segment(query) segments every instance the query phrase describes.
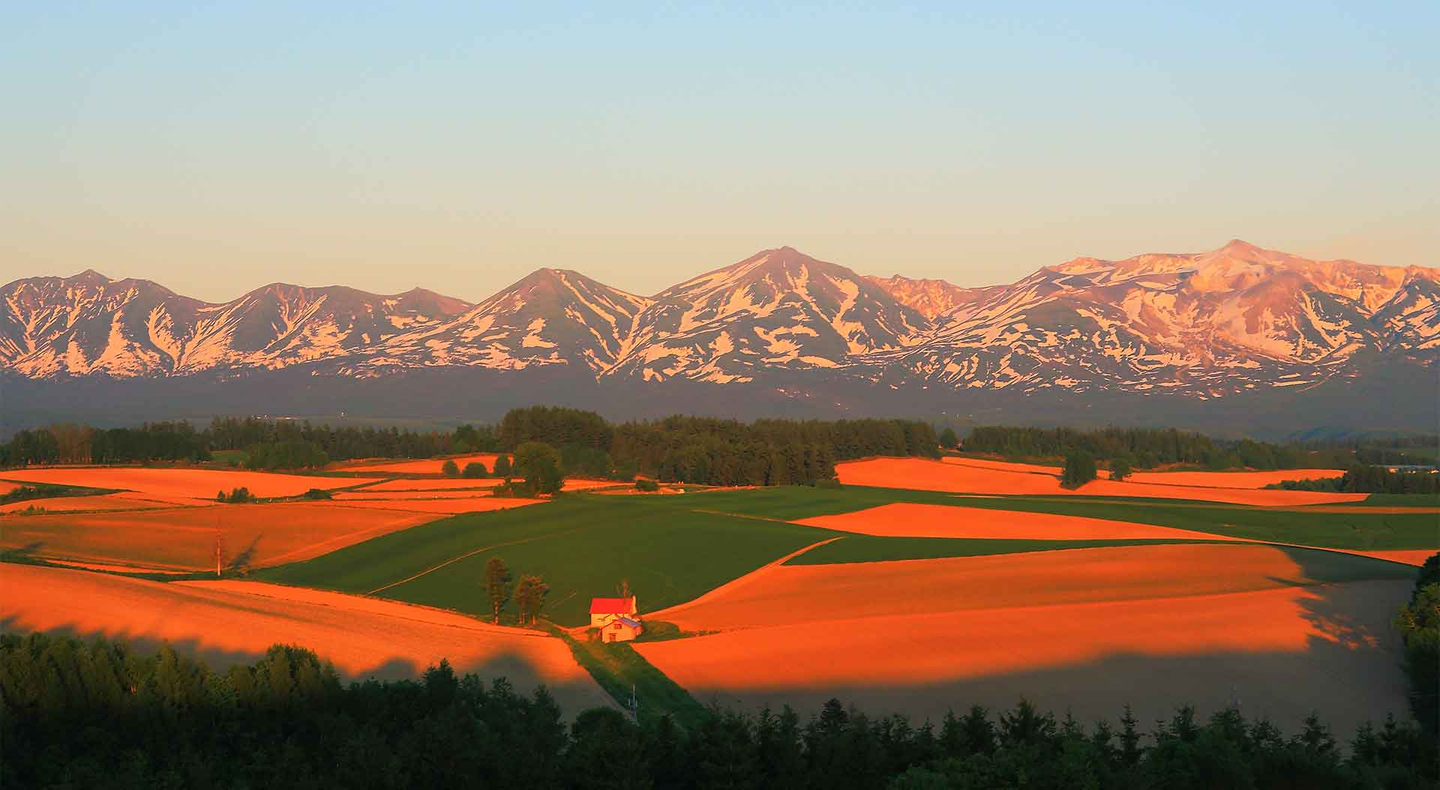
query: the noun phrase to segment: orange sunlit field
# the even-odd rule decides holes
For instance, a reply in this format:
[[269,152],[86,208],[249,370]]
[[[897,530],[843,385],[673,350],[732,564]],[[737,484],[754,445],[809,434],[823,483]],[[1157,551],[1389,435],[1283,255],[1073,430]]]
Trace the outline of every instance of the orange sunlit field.
[[1128,522],[1053,514],[1008,511],[941,505],[896,503],[844,514],[801,519],[797,523],[844,532],[893,537],[923,537],[1063,540],[1148,539],[1239,540],[1234,538],[1208,533]]
[[502,481],[493,478],[487,479],[450,479],[398,479],[388,480],[362,487],[357,491],[364,492],[401,491],[439,491],[459,489],[483,489],[493,487]]
[[492,626],[469,617],[401,603],[250,582],[159,583],[74,570],[6,564],[0,567],[5,595],[0,601],[0,614],[14,629],[69,632],[83,637],[102,636],[153,645],[163,640],[221,670],[232,664],[254,662],[272,643],[302,644],[332,662],[343,675],[354,678],[397,678],[414,676],[446,657],[458,672],[473,672],[488,680],[503,676],[525,694],[543,682],[554,693],[567,713],[612,704],[584,670],[577,665],[562,641],[535,632]]
[[[1236,471],[1216,472],[1194,471],[1170,471],[1134,472],[1127,478],[1127,482],[1182,486],[1257,489],[1286,480],[1337,478],[1344,474],[1344,470],[1314,468],[1266,471]],[[1062,474],[1063,467],[1000,461],[978,458],[952,456],[943,458],[946,463],[1005,471],[1058,476]],[[1099,477],[1109,479],[1109,470],[1099,470]]]
[[[897,711],[936,722],[957,699],[1006,708],[1022,695],[1084,718],[1117,716],[1116,700],[1129,700],[1139,715],[1163,716],[1187,701],[1212,711],[1236,691],[1288,727],[1318,706],[1343,727],[1404,709],[1403,685],[1387,627],[1394,603],[1407,595],[1408,581],[1366,580],[1325,584],[1349,558],[1316,552],[1237,544],[1100,548],[1002,556],[824,566],[769,567],[701,601],[651,614],[688,630],[722,633],[636,646],[648,660],[704,701],[715,697],[724,703],[810,706],[836,695],[879,713]],[[1277,688],[1304,688],[1304,695],[1275,694]]]
[[246,487],[257,497],[287,497],[300,495],[313,488],[330,489],[352,486],[362,482],[355,479],[240,471],[178,468],[68,467],[59,468],[4,471],[4,478],[14,481],[128,490],[153,495],[213,500],[219,491],[229,491],[238,487]]
[[311,558],[373,537],[434,520],[437,515],[349,506],[341,503],[295,502],[245,505],[216,505],[131,512],[41,515],[7,518],[0,539],[0,548],[25,550],[35,556],[173,569],[198,570],[214,569],[215,532],[222,534],[227,564],[239,562],[256,567]]
[[441,474],[446,460],[453,460],[461,470],[469,463],[476,462],[483,464],[487,470],[492,470],[498,454],[490,453],[483,453],[443,458],[397,461],[384,460],[349,463],[335,467],[338,471],[351,471],[408,474]]
[[[1170,485],[1095,480],[1074,491],[1061,487],[1059,476],[1042,471],[1047,467],[1035,467],[1036,473],[996,467],[1000,462],[971,463],[969,459],[949,459],[945,462],[908,458],[879,458],[836,464],[837,477],[843,484],[983,494],[1016,495],[1084,495],[1180,499],[1263,506],[1296,506],[1365,500],[1368,494],[1355,494]],[[1009,468],[1023,465],[1005,464]]]
[[136,510],[173,507],[171,503],[112,495],[56,497],[15,502],[0,507],[0,513],[12,513],[34,508],[48,512],[127,510]]

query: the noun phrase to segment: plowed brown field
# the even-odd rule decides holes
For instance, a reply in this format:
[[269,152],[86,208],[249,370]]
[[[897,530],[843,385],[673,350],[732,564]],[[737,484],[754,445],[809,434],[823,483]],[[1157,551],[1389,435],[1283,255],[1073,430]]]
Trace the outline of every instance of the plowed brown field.
[[165,641],[217,668],[257,660],[272,643],[298,644],[316,652],[349,678],[411,678],[445,657],[459,673],[475,673],[486,679],[505,677],[523,693],[545,683],[568,716],[590,707],[612,705],[607,696],[575,662],[562,641],[535,632],[492,626],[464,616],[408,604],[250,582],[158,583],[74,570],[5,564],[0,568],[5,594],[0,601],[0,614],[9,628],[24,631],[55,631],[125,639],[145,645]]
[[[1335,577],[1324,574],[1336,563],[1348,562],[1343,557],[1256,544],[1182,544],[1096,548],[1003,555],[832,565],[778,565],[764,568],[701,600],[649,615],[697,631],[795,624],[819,620],[1159,598],[1260,590],[1318,582]],[[1301,561],[1331,565],[1308,571]]]
[[389,480],[366,486],[358,490],[362,492],[405,491],[436,491],[460,489],[484,489],[493,487],[499,483],[499,479],[401,479]]
[[1014,608],[1004,604],[991,608],[807,622],[635,645],[636,651],[705,704],[713,701],[747,710],[786,704],[813,711],[832,696],[877,715],[896,712],[937,723],[947,712],[978,704],[1004,711],[1026,697],[1043,709],[1072,713],[1078,720],[1116,719],[1127,701],[1142,722],[1170,717],[1180,704],[1195,704],[1202,717],[1229,704],[1239,704],[1248,716],[1268,717],[1292,734],[1310,712],[1318,710],[1336,733],[1353,733],[1358,722],[1405,714],[1405,685],[1389,624],[1395,607],[1407,600],[1411,584],[1403,581],[1371,581],[1309,587]]
[[446,460],[453,460],[461,470],[469,463],[476,462],[483,464],[488,471],[492,469],[499,454],[487,453],[446,458],[396,461],[363,462],[347,463],[335,468],[340,471],[413,474],[441,474]]
[[434,520],[437,516],[431,513],[386,511],[326,502],[296,502],[247,505],[217,505],[132,512],[42,515],[7,518],[0,539],[0,548],[27,549],[37,556],[174,569],[206,570],[214,567],[213,553],[217,528],[223,536],[227,562],[243,559],[253,567],[303,560],[377,536]]
[[839,515],[822,516],[799,520],[796,523],[839,531],[870,535],[897,537],[930,537],[996,539],[1086,540],[1123,539],[1171,539],[1236,540],[1240,539],[1201,532],[1127,522],[1052,514],[1005,511],[954,506],[896,503]]
[[911,458],[879,458],[836,464],[838,480],[843,484],[965,493],[1012,495],[1079,495],[1181,499],[1261,506],[1295,506],[1364,500],[1368,494],[1353,494],[1274,490],[1236,489],[1095,480],[1074,491],[1061,487],[1059,477],[1050,474],[1013,471],[993,467],[997,462],[983,462],[991,466],[970,464],[968,459],[949,459],[945,462]]
[[[1344,475],[1344,470],[1332,469],[1291,469],[1293,470],[1212,472],[1196,471],[1135,472],[1126,480],[1137,483],[1201,487],[1257,489],[1286,480],[1334,478]],[[1059,476],[1063,471],[1063,467],[974,458],[949,456],[942,459],[945,463],[1004,471]],[[1108,470],[1100,470],[1099,474],[1102,479],[1109,479]]]
[[0,506],[0,513],[9,513],[26,510],[32,506],[50,512],[126,510],[138,510],[173,507],[170,503],[109,495],[94,496],[58,497],[21,501]]
[[247,487],[253,495],[261,497],[285,497],[299,495],[312,488],[329,489],[352,486],[362,482],[355,479],[254,472],[178,468],[71,467],[65,468],[8,471],[3,473],[8,480],[126,490],[156,495],[214,500],[219,490],[229,491],[237,487]]

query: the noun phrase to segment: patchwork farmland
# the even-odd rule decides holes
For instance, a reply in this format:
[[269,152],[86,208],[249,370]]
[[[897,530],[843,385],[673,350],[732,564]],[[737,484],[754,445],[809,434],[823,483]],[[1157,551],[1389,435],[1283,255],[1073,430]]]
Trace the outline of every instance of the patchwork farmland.
[[[620,496],[634,487],[609,481],[576,481],[554,500],[494,497],[497,480],[443,478],[437,461],[353,464],[331,476],[184,469],[76,468],[0,473],[9,483],[75,486],[68,496],[36,499],[0,517],[8,595],[1,615],[19,627],[172,642],[221,663],[255,654],[267,640],[301,639],[352,677],[412,675],[440,657],[479,675],[560,688],[568,705],[593,705],[599,692],[582,665],[614,693],[623,686],[666,702],[809,708],[835,695],[873,711],[933,720],[974,703],[1003,708],[1021,696],[1080,717],[1114,716],[1114,700],[1129,698],[1140,716],[1159,716],[1185,702],[1209,711],[1243,698],[1246,708],[1292,729],[1311,709],[1322,708],[1338,729],[1404,712],[1405,690],[1388,624],[1425,557],[1440,548],[1434,503],[1262,489],[1275,473],[1154,473],[1125,484],[1100,479],[1075,492],[1059,488],[1055,468],[974,459],[877,459],[839,464],[841,487],[694,488],[664,496]],[[622,660],[561,639],[586,625],[590,597],[612,595],[619,585],[634,591],[648,632]],[[493,626],[484,584],[487,564],[494,558],[547,584],[542,614],[552,631]],[[214,491],[239,484],[268,499],[258,504],[215,504]],[[157,619],[144,613],[178,605],[186,617]],[[217,539],[226,556],[220,582],[213,580]],[[333,492],[317,502],[303,499],[313,488]],[[111,603],[81,605],[91,595]]]

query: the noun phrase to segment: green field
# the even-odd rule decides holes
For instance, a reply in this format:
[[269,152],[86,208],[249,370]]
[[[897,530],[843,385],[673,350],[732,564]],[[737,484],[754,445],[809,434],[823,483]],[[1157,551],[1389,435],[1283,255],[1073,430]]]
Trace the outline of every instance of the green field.
[[571,626],[587,623],[590,597],[612,595],[623,578],[637,594],[642,611],[651,611],[684,602],[787,554],[832,536],[829,531],[766,520],[701,512],[686,507],[682,496],[648,497],[570,495],[550,503],[502,511],[461,515],[377,538],[308,561],[260,571],[255,575],[262,580],[375,595],[475,614],[489,611],[482,584],[484,565],[491,556],[500,555],[516,574],[540,574],[551,587],[544,613],[556,623]]
[[[964,497],[946,493],[859,487],[836,488],[784,487],[645,497],[572,494],[550,503],[504,511],[461,515],[370,540],[312,560],[256,572],[264,580],[368,594],[476,614],[489,610],[482,587],[484,565],[491,556],[502,556],[516,574],[540,574],[551,587],[544,612],[554,622],[569,626],[586,623],[590,597],[611,594],[623,578],[638,595],[642,613],[684,602],[785,555],[837,534],[784,521],[856,511],[897,501],[1082,516],[1163,526],[1262,541],[1369,550],[1434,548],[1438,541],[1435,514],[1324,513],[1157,500],[1073,497]],[[1157,542],[1143,541],[984,540],[851,536],[791,560],[791,564],[826,564],[976,555]]]

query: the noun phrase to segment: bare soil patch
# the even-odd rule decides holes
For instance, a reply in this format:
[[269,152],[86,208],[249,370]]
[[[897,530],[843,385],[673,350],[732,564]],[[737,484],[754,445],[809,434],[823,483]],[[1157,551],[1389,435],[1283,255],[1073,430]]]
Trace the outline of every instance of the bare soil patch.
[[956,506],[895,503],[850,513],[802,519],[795,523],[852,533],[896,537],[929,537],[997,539],[1085,540],[1124,539],[1176,539],[1235,540],[1239,539],[1202,532],[1128,522],[1053,514],[1006,511]]
[[103,636],[147,643],[167,642],[217,668],[256,660],[272,643],[296,644],[313,650],[348,678],[411,678],[447,658],[459,673],[473,672],[486,679],[505,677],[525,694],[542,683],[548,686],[568,715],[589,707],[611,705],[607,696],[574,661],[563,641],[535,632],[489,625],[468,617],[402,603],[251,582],[161,583],[79,571],[7,564],[0,567],[6,593],[0,604],[0,613],[10,628],[27,631],[60,631],[85,637]]
[[464,479],[445,478],[441,479],[401,479],[389,480],[363,487],[360,492],[407,491],[436,491],[462,489],[487,489],[496,486],[500,481],[495,478],[480,478]]
[[363,481],[353,479],[241,471],[177,468],[71,467],[67,468],[19,470],[4,473],[8,479],[17,481],[126,490],[164,497],[214,500],[218,491],[244,487],[257,497],[284,497],[297,496],[312,488],[329,489],[353,486]]
[[325,502],[295,502],[247,505],[217,505],[132,512],[40,515],[6,519],[0,546],[9,549],[28,549],[34,556],[181,570],[213,570],[216,531],[222,536],[226,564],[236,563],[257,567],[311,558],[367,539],[434,520],[434,513],[378,510]]
[[139,510],[174,507],[169,503],[108,495],[95,496],[53,497],[15,502],[0,506],[0,513],[8,514],[26,510],[33,507],[48,512]]
[[[1294,551],[1268,545],[1235,543],[1109,547],[1003,555],[835,565],[778,565],[764,568],[742,578],[747,583],[726,588],[701,600],[650,615],[695,631],[705,631],[793,624],[821,620],[1127,600],[1144,600],[1270,589],[1335,580],[1332,564],[1347,562],[1343,556]],[[1301,561],[1332,563],[1305,568]]]
[[1196,705],[1202,717],[1228,704],[1239,704],[1248,716],[1268,716],[1289,733],[1297,732],[1304,717],[1314,710],[1344,738],[1362,721],[1405,715],[1405,685],[1389,624],[1395,608],[1409,596],[1409,582],[1371,581],[1181,597],[1068,603],[1020,608],[1011,606],[798,623],[635,645],[645,658],[704,703],[715,701],[753,711],[763,705],[813,709],[834,696],[877,715],[895,711],[933,722],[976,703],[1004,711],[1023,697],[1062,716],[1068,709],[1078,720],[1115,719],[1128,701],[1141,721],[1169,718],[1180,704]]
[[1368,494],[1358,494],[1204,487],[1095,480],[1075,490],[1061,488],[1059,476],[1051,474],[993,468],[998,462],[985,462],[977,466],[969,459],[949,458],[943,461],[908,458],[879,458],[836,464],[838,480],[843,484],[965,493],[1009,495],[1078,495],[1181,499],[1261,506],[1298,506],[1363,500]]
[[413,460],[387,460],[356,462],[350,462],[334,467],[337,471],[351,471],[385,473],[418,474],[441,474],[446,461],[453,461],[462,470],[468,463],[477,462],[483,464],[487,470],[492,470],[498,455],[490,452],[442,458]]

